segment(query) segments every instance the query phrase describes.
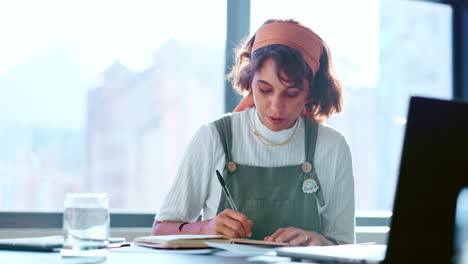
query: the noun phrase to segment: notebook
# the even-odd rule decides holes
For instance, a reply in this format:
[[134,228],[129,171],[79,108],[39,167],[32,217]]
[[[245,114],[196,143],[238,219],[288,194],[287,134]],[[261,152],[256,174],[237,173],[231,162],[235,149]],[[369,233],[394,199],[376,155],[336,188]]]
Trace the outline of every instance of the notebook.
[[138,237],[134,239],[134,244],[141,246],[154,248],[177,249],[185,249],[192,248],[190,249],[201,248],[210,248],[212,247],[204,242],[224,243],[245,244],[263,246],[269,246],[273,247],[282,246],[287,246],[287,243],[271,242],[259,240],[226,238],[226,237],[218,235],[164,235],[162,236],[150,236]]
[[389,235],[388,246],[360,245],[329,247],[281,248],[276,250],[278,255],[315,260],[333,261],[347,263],[449,263],[455,257],[454,246],[454,231],[456,200],[461,189],[468,186],[468,103],[417,97],[412,97],[410,101],[397,186]]

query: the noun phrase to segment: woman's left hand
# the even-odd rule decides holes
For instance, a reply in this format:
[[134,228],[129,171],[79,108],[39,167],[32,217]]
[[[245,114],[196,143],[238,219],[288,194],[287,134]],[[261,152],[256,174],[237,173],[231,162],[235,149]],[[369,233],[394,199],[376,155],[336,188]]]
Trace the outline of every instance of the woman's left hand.
[[264,240],[267,241],[283,242],[287,243],[291,246],[303,245],[308,246],[323,246],[334,245],[333,243],[320,234],[312,231],[309,231],[293,227],[288,227],[286,228],[281,228],[276,231],[270,236],[265,237]]

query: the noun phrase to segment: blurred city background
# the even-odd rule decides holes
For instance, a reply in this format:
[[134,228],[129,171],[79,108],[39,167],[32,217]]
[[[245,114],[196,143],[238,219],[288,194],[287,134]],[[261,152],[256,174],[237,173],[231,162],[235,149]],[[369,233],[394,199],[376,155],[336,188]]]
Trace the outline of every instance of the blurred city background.
[[[66,192],[105,192],[109,194],[111,211],[156,213],[173,179],[180,159],[193,133],[203,124],[215,120],[224,113],[224,77],[226,34],[226,2],[217,0],[183,1],[64,1],[54,0],[32,1],[0,1],[0,162],[0,211],[62,211]],[[391,210],[398,169],[409,96],[418,95],[447,99],[452,97],[451,60],[451,8],[439,4],[400,0],[336,0],[320,1],[298,0],[282,1],[252,0],[250,22],[252,33],[268,18],[294,18],[312,28],[329,44],[337,73],[344,85],[345,105],[343,113],[332,117],[327,123],[343,132],[350,144],[353,153],[356,188],[356,204],[358,211]]]

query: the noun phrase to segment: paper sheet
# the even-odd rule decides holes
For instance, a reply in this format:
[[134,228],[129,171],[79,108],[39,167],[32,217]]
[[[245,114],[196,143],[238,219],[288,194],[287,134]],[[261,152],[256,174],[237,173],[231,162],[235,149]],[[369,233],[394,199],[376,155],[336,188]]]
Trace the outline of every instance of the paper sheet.
[[[271,255],[275,255],[275,249],[273,248],[269,248],[259,247],[254,245],[236,244],[227,243],[211,242],[204,242],[208,245],[215,248],[222,249],[228,251],[227,255],[240,256],[253,256],[269,254]],[[216,254],[226,255],[225,253],[221,252],[220,252]]]

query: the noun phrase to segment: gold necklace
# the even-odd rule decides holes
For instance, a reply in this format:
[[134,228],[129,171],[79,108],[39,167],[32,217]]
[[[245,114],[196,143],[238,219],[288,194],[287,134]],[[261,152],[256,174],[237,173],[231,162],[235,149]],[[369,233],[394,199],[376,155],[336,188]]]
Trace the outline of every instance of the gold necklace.
[[[289,138],[285,141],[280,143],[274,143],[269,140],[258,131],[256,127],[255,116],[253,118],[253,128],[254,132],[253,133],[258,139],[262,144],[269,146],[282,146],[288,144],[293,138],[297,130],[299,123],[299,122],[297,119],[296,122],[295,127],[293,132]],[[254,111],[254,115],[256,114]]]

